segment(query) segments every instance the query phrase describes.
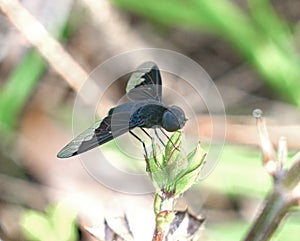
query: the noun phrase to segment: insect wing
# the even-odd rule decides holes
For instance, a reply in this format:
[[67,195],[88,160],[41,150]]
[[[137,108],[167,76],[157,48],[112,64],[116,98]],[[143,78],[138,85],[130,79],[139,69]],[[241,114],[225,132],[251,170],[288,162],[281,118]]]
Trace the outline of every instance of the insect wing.
[[134,101],[137,100],[144,100],[153,99],[160,102],[162,101],[162,84],[161,75],[159,70],[157,66],[154,62],[145,62],[136,69],[131,76],[126,87],[127,97]]
[[57,157],[62,158],[67,158],[85,152],[105,143],[125,133],[131,129],[132,129],[140,124],[138,122],[134,123],[130,123],[130,118],[132,113],[135,109],[135,103],[125,103],[125,104],[118,106],[114,108],[109,111],[109,115],[102,120],[97,122],[88,129],[83,132],[74,139],[61,150],[57,155]]
[[99,128],[102,122],[102,120],[97,122],[92,126],[83,132],[74,139],[61,150],[57,155],[57,157],[62,158],[67,158],[73,156],[91,149],[97,147],[99,144],[98,139],[95,133],[95,130]]

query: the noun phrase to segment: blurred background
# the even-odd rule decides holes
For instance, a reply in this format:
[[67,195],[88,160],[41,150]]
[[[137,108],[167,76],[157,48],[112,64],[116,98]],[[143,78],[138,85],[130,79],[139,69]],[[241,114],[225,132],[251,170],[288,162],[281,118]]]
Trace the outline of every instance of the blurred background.
[[[72,137],[72,110],[76,94],[90,72],[101,63],[111,57],[126,51],[147,47],[170,49],[186,55],[202,66],[211,77],[218,88],[223,99],[227,116],[226,144],[221,158],[213,173],[186,193],[178,205],[187,206],[192,214],[205,216],[206,223],[201,232],[201,240],[242,240],[261,203],[271,187],[272,181],[263,168],[260,151],[258,147],[259,141],[252,112],[256,108],[262,109],[266,118],[270,137],[275,146],[280,136],[286,136],[291,156],[300,148],[300,58],[300,2],[296,0],[279,1],[243,0],[190,1],[102,0],[63,0],[59,1],[41,0],[0,0],[0,135],[0,239],[7,240],[103,240],[104,230],[125,235],[128,224],[136,240],[151,240],[154,224],[154,218],[152,204],[154,195],[132,196],[112,191],[101,185],[88,175],[78,159],[57,159],[56,154]],[[276,233],[274,240],[299,240],[300,212],[293,212]],[[114,104],[125,93],[124,80],[106,96],[107,103]],[[200,126],[205,139],[205,130],[210,128],[209,120]],[[205,113],[197,112],[205,121]],[[71,233],[71,239],[63,238]]]

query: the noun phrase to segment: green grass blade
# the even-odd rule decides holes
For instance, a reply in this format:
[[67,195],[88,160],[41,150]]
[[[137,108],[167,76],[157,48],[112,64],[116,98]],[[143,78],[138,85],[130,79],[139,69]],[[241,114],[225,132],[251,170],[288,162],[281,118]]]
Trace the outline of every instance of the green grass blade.
[[41,56],[34,50],[30,50],[21,63],[13,72],[8,78],[0,93],[0,117],[1,129],[8,131],[9,130],[15,127],[21,112],[28,99],[31,95],[36,86],[38,81],[43,73],[45,69],[45,63]]

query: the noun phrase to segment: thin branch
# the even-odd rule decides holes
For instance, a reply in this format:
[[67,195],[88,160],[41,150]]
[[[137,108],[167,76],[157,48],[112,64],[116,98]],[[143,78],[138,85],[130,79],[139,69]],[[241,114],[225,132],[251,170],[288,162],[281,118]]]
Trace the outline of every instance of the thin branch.
[[[6,14],[8,18],[22,34],[27,39],[29,43],[38,49],[41,54],[48,62],[52,66],[55,71],[57,71],[70,86],[72,88],[78,93],[85,80],[87,80],[89,76],[78,64],[64,49],[59,42],[54,39],[51,35],[39,21],[26,9],[16,0],[0,0],[0,9]],[[91,90],[95,91],[100,88],[95,84],[90,81]],[[86,103],[90,103],[94,101],[88,98],[88,96],[82,96]]]
[[90,12],[93,21],[97,27],[101,32],[103,37],[102,40],[109,49],[109,53],[119,54],[119,53],[134,49],[147,47],[148,45],[145,41],[141,39],[134,29],[130,26],[127,19],[119,12],[112,5],[110,1],[106,0],[80,0],[84,5]]
[[40,22],[26,9],[17,1],[13,0],[1,0],[0,3],[1,10],[6,14],[9,19],[15,26],[26,38],[32,45],[36,47],[43,56],[59,74],[61,74],[75,91],[78,91],[84,80],[87,79],[88,75],[72,58],[69,54],[67,54],[60,44],[54,39]]
[[267,167],[270,162],[274,162],[275,168],[270,169],[266,168],[270,175],[272,175],[274,179],[274,185],[271,194],[266,198],[266,202],[258,217],[254,222],[252,227],[244,240],[245,241],[263,241],[270,240],[273,234],[274,234],[281,222],[287,214],[290,207],[297,205],[297,201],[299,201],[299,192],[298,188],[300,184],[300,153],[297,153],[292,159],[295,163],[287,170],[283,169],[283,164],[287,157],[287,146],[286,139],[282,137],[279,141],[278,154],[278,159],[276,158],[274,150],[268,137],[268,135],[264,121],[261,116],[262,111],[256,110],[253,114],[257,119],[257,126],[260,136],[262,150],[264,158],[264,166]]
[[291,159],[293,160],[293,164],[291,168],[287,171],[286,175],[283,181],[284,186],[289,189],[295,189],[300,183],[300,152],[299,152]]
[[270,240],[273,234],[277,229],[280,223],[287,213],[289,208],[293,203],[293,199],[287,195],[286,191],[280,188],[281,189],[274,189],[270,196],[267,197],[267,201],[261,212],[258,217],[255,221],[253,226],[248,234],[244,240],[245,241],[263,241]]
[[253,115],[256,119],[256,123],[259,136],[260,140],[260,146],[262,151],[263,157],[263,164],[267,172],[274,177],[275,177],[280,167],[277,160],[276,153],[273,146],[268,133],[265,121],[262,117],[263,112],[259,109],[256,109],[253,111]]
[[280,170],[281,169],[283,168],[283,164],[286,163],[288,155],[287,138],[282,136],[282,138],[281,136],[278,142],[278,149],[277,154],[278,152],[277,157]]

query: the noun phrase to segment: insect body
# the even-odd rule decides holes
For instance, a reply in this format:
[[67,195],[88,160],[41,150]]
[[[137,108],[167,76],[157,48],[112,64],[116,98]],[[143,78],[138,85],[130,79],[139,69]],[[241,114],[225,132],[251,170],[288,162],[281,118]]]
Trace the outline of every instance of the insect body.
[[173,132],[182,128],[185,124],[186,120],[184,112],[179,106],[165,106],[162,102],[162,84],[160,72],[156,64],[152,62],[145,62],[134,71],[129,80],[126,88],[127,94],[131,102],[125,103],[112,108],[104,119],[97,122],[92,126],[74,139],[61,150],[57,155],[60,158],[67,158],[82,153],[105,143],[127,132],[129,132],[142,142],[145,150],[145,145],[131,130],[137,127],[144,128],[162,128],[170,132]]

